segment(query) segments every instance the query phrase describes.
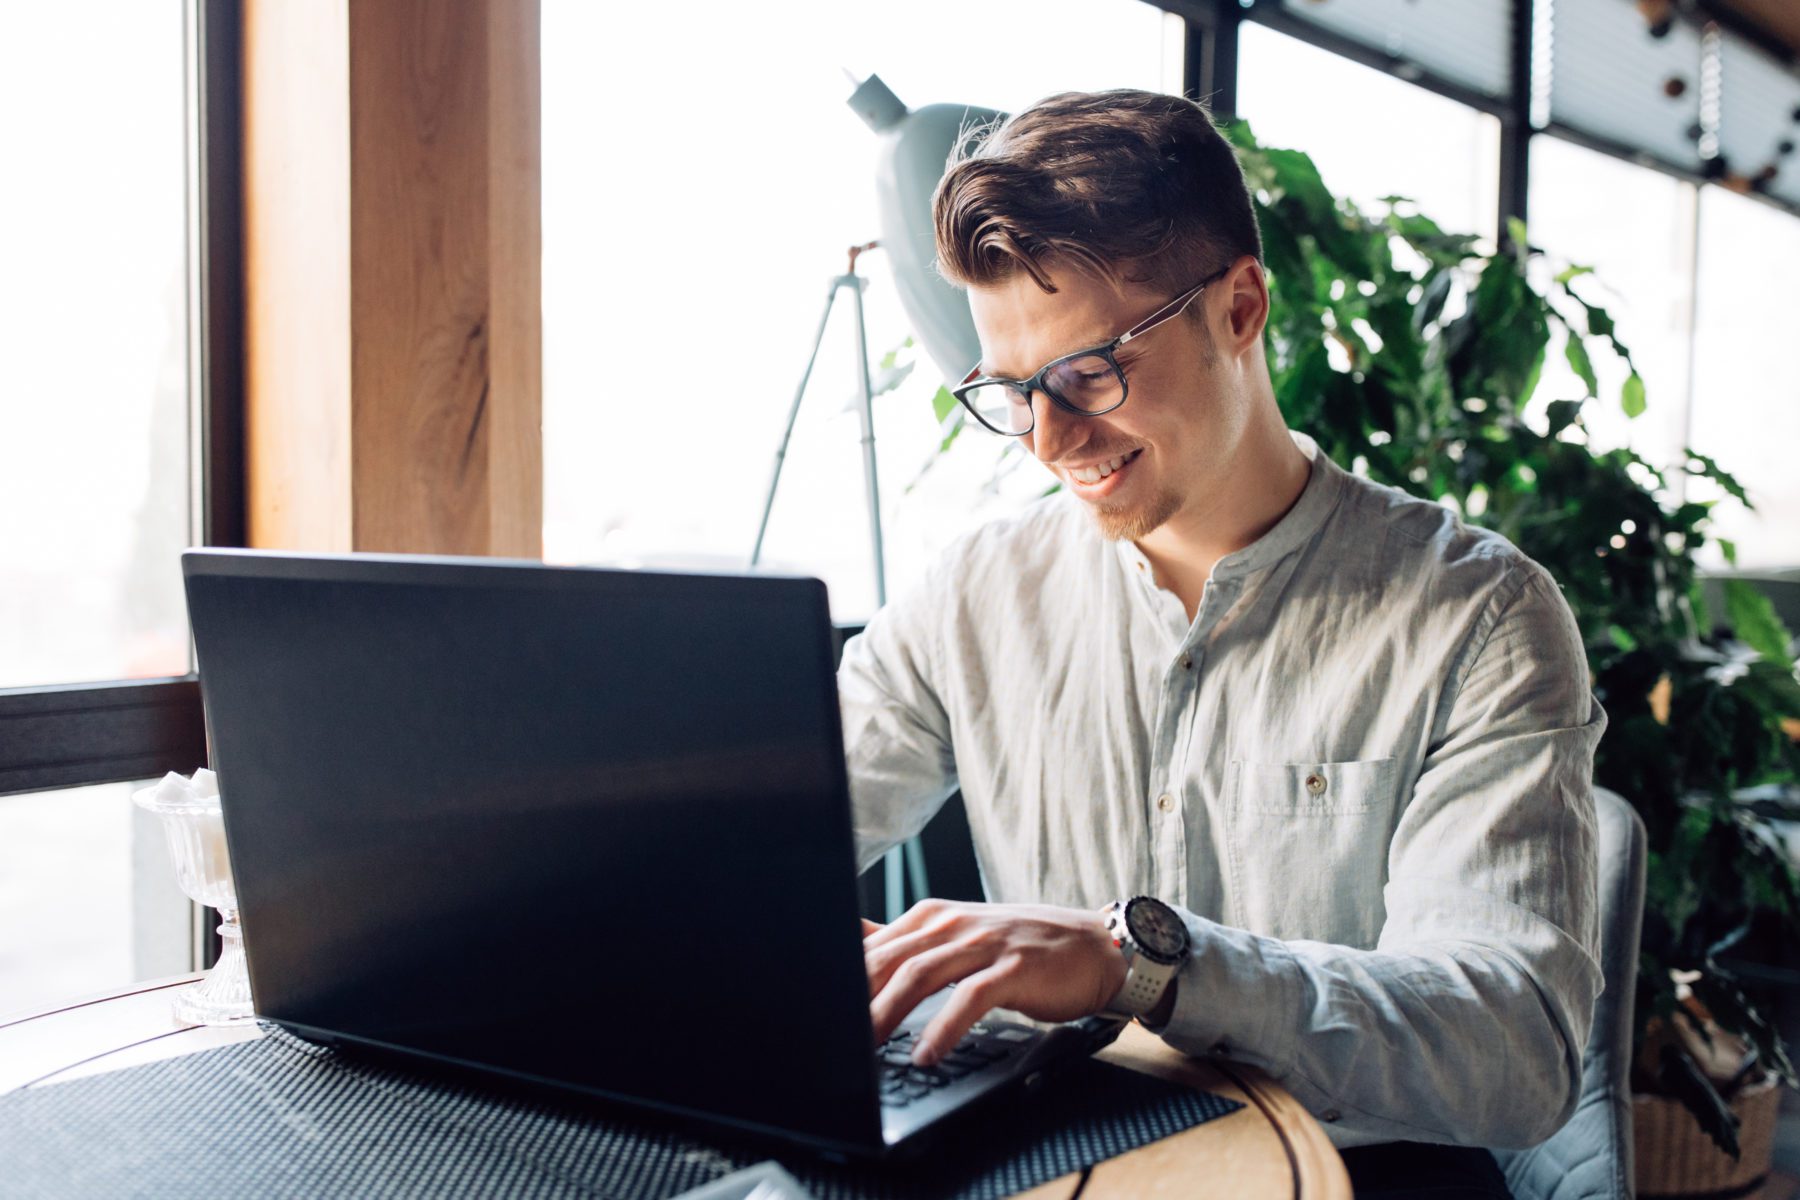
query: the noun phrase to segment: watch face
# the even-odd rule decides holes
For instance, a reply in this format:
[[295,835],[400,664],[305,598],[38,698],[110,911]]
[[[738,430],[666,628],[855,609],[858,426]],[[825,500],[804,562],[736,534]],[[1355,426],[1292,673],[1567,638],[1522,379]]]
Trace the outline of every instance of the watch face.
[[1141,897],[1130,902],[1126,911],[1126,926],[1134,941],[1153,957],[1170,963],[1178,960],[1187,950],[1189,938],[1186,928],[1177,913],[1167,905],[1153,898]]

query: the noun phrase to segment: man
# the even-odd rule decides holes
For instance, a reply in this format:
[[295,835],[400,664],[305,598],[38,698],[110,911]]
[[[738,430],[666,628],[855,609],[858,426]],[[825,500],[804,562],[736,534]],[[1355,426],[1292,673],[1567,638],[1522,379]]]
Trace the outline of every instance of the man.
[[[958,542],[912,594],[881,612],[847,648],[840,676],[860,855],[865,864],[918,830],[960,785],[989,904],[925,903],[864,938],[877,1035],[885,1036],[925,995],[960,981],[915,1056],[930,1063],[991,1006],[1062,1020],[1110,1008],[1132,1013],[1183,1052],[1251,1061],[1283,1082],[1343,1148],[1398,1141],[1522,1147],[1548,1137],[1574,1110],[1593,1002],[1599,991],[1591,759],[1606,719],[1592,696],[1580,636],[1555,582],[1502,537],[1464,526],[1451,511],[1348,474],[1283,425],[1262,346],[1268,300],[1253,209],[1236,159],[1198,105],[1174,97],[1123,91],[1055,96],[1013,119],[950,167],[934,199],[940,271],[968,291],[983,357],[957,394],[994,432],[1018,436],[1063,484],[1060,493]],[[1101,908],[1143,895],[1147,934]],[[1188,944],[1154,947],[1160,912]]]

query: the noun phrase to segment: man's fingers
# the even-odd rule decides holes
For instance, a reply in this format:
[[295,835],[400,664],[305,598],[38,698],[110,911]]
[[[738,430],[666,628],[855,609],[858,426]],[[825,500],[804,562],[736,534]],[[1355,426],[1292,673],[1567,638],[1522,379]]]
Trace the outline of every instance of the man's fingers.
[[895,971],[904,962],[950,942],[953,936],[950,931],[937,928],[926,928],[879,943],[865,940],[865,964],[869,979],[871,998],[878,994],[887,984]]
[[877,1042],[885,1041],[913,1009],[926,998],[951,983],[964,978],[986,965],[982,947],[953,943],[909,957],[895,968],[886,985],[871,1003],[871,1018]]
[[864,917],[861,922],[862,926],[862,936],[866,939],[884,929],[884,925],[872,921]]
[[1003,1003],[1001,995],[1007,983],[1009,969],[1001,964],[994,964],[962,980],[954,990],[945,1005],[927,1025],[916,1042],[913,1057],[914,1063],[925,1067],[934,1064],[959,1043],[971,1027],[991,1010]]
[[953,911],[957,906],[949,902],[933,899],[927,899],[916,904],[891,923],[879,926],[872,932],[865,928],[866,949],[879,946],[889,940],[929,926],[943,923],[946,917],[953,918]]

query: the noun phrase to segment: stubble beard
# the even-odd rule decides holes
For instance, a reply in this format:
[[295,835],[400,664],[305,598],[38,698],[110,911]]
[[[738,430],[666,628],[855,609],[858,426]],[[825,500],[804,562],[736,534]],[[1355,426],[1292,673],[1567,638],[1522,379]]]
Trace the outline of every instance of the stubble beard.
[[1137,541],[1161,526],[1174,516],[1180,505],[1179,496],[1171,489],[1164,487],[1143,504],[1115,504],[1095,503],[1089,505],[1103,538],[1113,541]]

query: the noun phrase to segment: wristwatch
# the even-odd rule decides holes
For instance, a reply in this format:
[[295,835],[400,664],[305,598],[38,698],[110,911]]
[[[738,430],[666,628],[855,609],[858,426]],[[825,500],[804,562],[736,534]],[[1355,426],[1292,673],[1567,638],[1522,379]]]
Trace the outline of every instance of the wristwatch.
[[1190,941],[1185,923],[1172,907],[1153,897],[1139,896],[1127,901],[1115,901],[1103,910],[1113,943],[1125,957],[1129,971],[1122,989],[1108,1005],[1106,1011],[1136,1018],[1154,1010],[1172,979],[1189,955]]

